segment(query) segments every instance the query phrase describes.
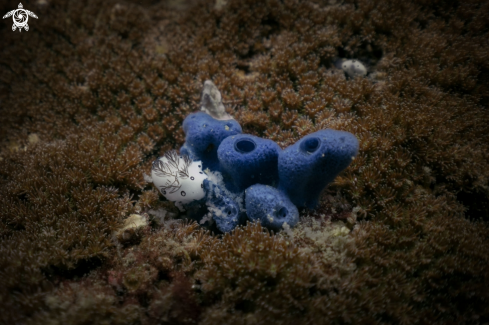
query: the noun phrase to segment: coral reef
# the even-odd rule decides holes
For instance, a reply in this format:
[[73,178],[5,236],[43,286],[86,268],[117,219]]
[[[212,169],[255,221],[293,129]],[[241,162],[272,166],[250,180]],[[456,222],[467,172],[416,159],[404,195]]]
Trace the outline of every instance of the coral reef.
[[[11,32],[11,21],[1,21],[0,88],[0,324],[97,323],[132,324],[271,324],[349,324],[481,324],[489,322],[489,147],[489,47],[488,40],[489,1],[398,1],[364,0],[322,1],[274,0],[186,1],[42,0],[22,4],[40,18],[29,21],[29,32]],[[221,237],[200,229],[198,224],[183,222],[177,208],[159,196],[145,176],[150,174],[152,160],[184,144],[185,137],[180,125],[188,114],[199,110],[201,85],[211,79],[222,93],[221,102],[246,133],[275,141],[283,150],[309,134],[327,128],[356,134],[361,148],[354,162],[319,196],[316,210],[300,209],[297,227],[274,234],[251,222]],[[358,60],[368,67],[366,76],[347,77],[337,63],[338,58]],[[121,240],[121,230],[131,214],[144,217],[149,224],[130,232],[131,241]],[[18,6],[1,2],[0,10],[5,14]]]

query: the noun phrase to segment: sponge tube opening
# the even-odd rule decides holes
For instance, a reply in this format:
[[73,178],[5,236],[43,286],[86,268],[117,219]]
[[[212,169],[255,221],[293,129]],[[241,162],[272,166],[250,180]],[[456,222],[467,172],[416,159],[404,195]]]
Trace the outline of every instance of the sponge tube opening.
[[300,148],[303,152],[311,154],[312,153],[316,151],[320,146],[320,139],[316,137],[312,137],[305,140],[300,144]]
[[235,150],[241,153],[248,153],[253,151],[256,147],[256,145],[254,141],[250,139],[241,139],[235,142]]

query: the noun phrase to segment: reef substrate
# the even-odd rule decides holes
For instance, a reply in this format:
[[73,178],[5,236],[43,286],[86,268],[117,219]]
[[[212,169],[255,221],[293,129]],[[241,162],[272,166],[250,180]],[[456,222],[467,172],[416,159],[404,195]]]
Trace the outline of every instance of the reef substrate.
[[[81,1],[39,0],[22,3],[40,18],[29,20],[30,31],[13,32],[8,18],[0,26],[0,257],[0,324],[476,324],[489,323],[489,42],[489,1],[248,1]],[[144,179],[151,171],[151,162],[168,150],[179,148],[185,142],[181,125],[186,115],[197,110],[203,81],[211,80],[219,87],[228,113],[234,116],[246,133],[274,140],[283,149],[305,135],[327,127],[356,134],[361,147],[355,160],[322,194],[317,210],[300,209],[300,220],[295,228],[273,233],[252,222],[225,235],[214,234],[187,220]],[[362,61],[368,71],[349,77],[341,70],[342,59]],[[17,4],[1,2],[2,13],[15,9]]]

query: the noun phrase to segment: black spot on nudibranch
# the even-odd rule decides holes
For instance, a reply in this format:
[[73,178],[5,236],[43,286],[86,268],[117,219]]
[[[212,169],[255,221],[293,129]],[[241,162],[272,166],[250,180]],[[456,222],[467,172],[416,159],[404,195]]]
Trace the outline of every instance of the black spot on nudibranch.
[[203,174],[203,172],[198,172],[201,174]]
[[201,188],[203,188],[203,183],[201,183]]
[[185,191],[181,191],[181,196],[186,196],[186,192]]
[[194,180],[194,177],[192,176],[189,178],[192,180]]
[[198,165],[199,168],[201,168],[201,165]]

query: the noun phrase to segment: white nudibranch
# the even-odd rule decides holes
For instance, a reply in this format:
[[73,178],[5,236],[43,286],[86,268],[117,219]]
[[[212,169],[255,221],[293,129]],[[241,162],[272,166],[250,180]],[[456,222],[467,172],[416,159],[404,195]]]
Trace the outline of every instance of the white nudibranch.
[[205,194],[203,187],[203,181],[208,177],[202,170],[202,165],[201,161],[192,161],[187,155],[180,156],[174,149],[165,153],[164,155],[153,162],[151,174],[153,183],[166,198],[171,201],[176,202],[176,206],[183,210],[182,204],[186,204],[204,198]]
[[346,60],[341,63],[341,67],[343,70],[349,77],[364,76],[367,74],[367,69],[364,64],[363,64],[358,60]]

